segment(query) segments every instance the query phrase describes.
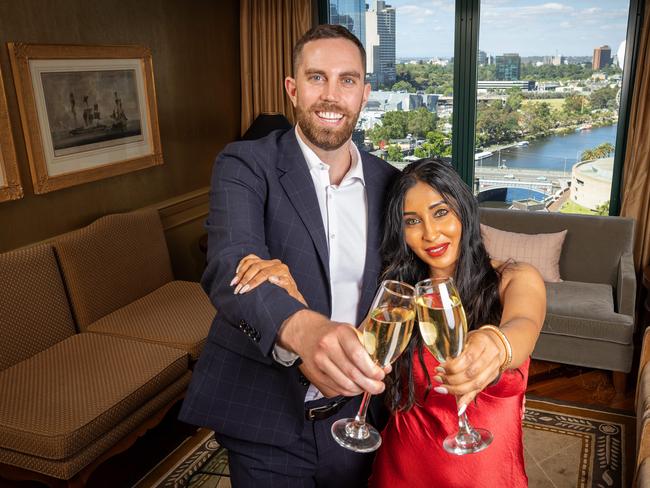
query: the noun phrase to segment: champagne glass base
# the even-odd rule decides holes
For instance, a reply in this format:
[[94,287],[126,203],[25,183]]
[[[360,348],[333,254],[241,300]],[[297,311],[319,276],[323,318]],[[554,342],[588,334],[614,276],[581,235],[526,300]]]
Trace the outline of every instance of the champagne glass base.
[[479,428],[473,428],[471,433],[453,435],[446,438],[443,443],[443,448],[448,452],[452,454],[461,455],[480,452],[489,446],[493,439],[493,435],[487,430]]
[[336,420],[331,428],[332,435],[338,444],[345,448],[355,452],[364,453],[372,452],[378,449],[382,442],[380,434],[373,426],[364,422],[360,422],[352,418]]

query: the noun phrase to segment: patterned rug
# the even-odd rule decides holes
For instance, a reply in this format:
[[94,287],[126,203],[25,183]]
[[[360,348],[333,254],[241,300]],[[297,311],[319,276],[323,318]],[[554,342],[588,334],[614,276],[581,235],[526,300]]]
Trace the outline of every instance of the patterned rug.
[[635,441],[635,416],[616,412],[580,407],[549,400],[533,399],[529,397],[526,404],[526,411],[524,419],[524,438],[526,467],[530,487],[575,488],[626,488],[632,484]]
[[[524,429],[526,468],[531,488],[624,488],[631,485],[634,456],[634,416],[625,414],[588,408],[535,398],[528,398],[523,425]],[[211,432],[201,428],[197,434],[188,439],[138,483],[135,488],[157,487],[162,488],[230,488],[230,480],[228,476],[227,453],[214,439]]]

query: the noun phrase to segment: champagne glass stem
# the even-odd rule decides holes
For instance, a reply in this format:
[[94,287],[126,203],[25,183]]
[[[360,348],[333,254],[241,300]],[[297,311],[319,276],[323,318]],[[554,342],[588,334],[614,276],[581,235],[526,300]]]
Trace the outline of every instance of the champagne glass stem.
[[364,392],[360,407],[355,417],[354,421],[347,424],[345,429],[347,434],[356,439],[363,439],[369,437],[369,431],[366,424],[366,417],[367,411],[370,401],[371,394]]
[[474,436],[474,430],[470,424],[466,414],[464,411],[463,414],[458,417],[459,434],[463,435],[467,435]]

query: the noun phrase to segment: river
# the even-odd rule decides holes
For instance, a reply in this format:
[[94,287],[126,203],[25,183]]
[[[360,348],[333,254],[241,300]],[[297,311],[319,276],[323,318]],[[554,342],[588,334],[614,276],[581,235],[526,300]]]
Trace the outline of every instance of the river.
[[[501,150],[500,161],[509,168],[546,170],[567,171],[578,161],[582,152],[587,149],[592,149],[601,144],[607,142],[615,146],[617,125],[612,125],[572,133],[565,135],[554,135],[530,141],[529,145],[513,147]],[[499,159],[498,151],[492,156],[476,162],[476,166],[497,167]]]

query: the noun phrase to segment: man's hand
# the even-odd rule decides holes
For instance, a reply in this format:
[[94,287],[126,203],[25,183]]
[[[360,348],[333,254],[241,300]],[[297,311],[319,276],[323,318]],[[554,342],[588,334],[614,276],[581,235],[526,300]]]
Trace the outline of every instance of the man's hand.
[[299,355],[302,360],[300,369],[304,376],[322,392],[325,397],[331,397],[339,395],[348,396],[355,396],[365,391],[375,395],[383,392],[385,371],[373,362],[361,343],[355,329],[350,325],[331,321],[318,313],[308,310],[303,310],[296,313],[285,322],[278,335],[278,344],[283,347]]

